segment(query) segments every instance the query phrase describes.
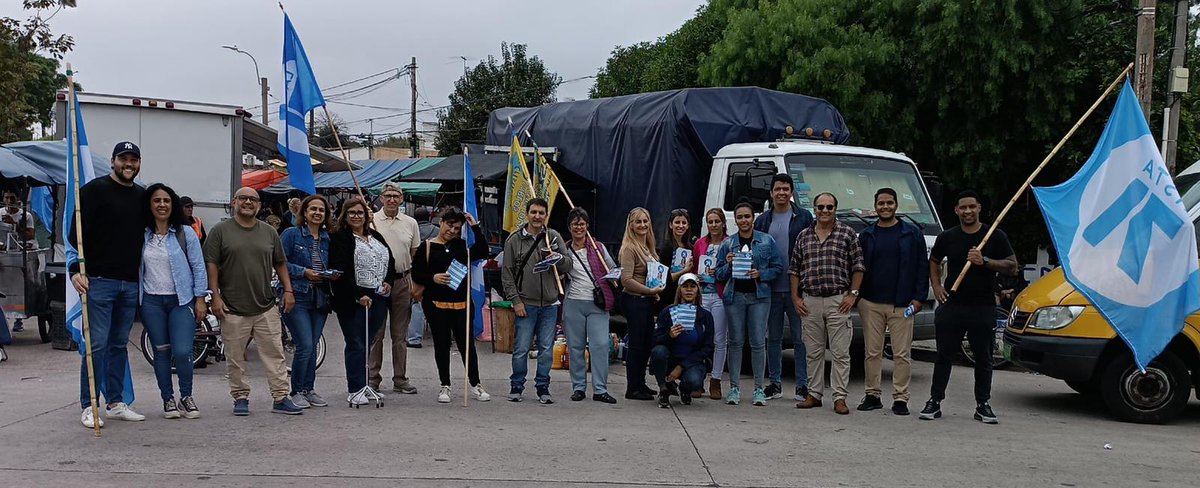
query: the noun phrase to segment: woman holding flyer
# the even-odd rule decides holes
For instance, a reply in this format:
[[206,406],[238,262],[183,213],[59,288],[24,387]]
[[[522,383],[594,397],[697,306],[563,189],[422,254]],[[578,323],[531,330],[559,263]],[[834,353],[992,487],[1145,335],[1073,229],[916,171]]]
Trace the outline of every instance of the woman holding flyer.
[[316,363],[316,341],[321,335],[331,309],[329,279],[340,274],[327,267],[329,260],[330,237],[326,220],[328,204],[325,198],[319,195],[309,195],[301,203],[296,226],[287,228],[280,236],[294,292],[295,304],[291,312],[283,314],[283,320],[291,334],[296,347],[291,368],[291,400],[300,408],[327,407],[327,402],[314,391]]
[[626,358],[627,382],[626,399],[651,401],[657,392],[646,385],[645,374],[653,339],[654,325],[654,306],[665,287],[666,267],[658,262],[654,253],[655,240],[651,225],[649,212],[645,208],[637,207],[629,212],[626,229],[618,255],[618,260],[621,266],[620,282],[626,295],[622,300],[624,314],[627,320],[627,351]]
[[717,251],[718,258],[715,272],[717,281],[724,283],[723,299],[729,321],[727,358],[730,381],[730,389],[726,399],[727,404],[736,405],[740,403],[739,381],[742,362],[742,349],[748,335],[751,347],[751,362],[755,385],[752,402],[756,406],[766,406],[766,399],[763,387],[766,359],[765,347],[771,294],[771,281],[786,269],[783,260],[776,250],[774,240],[770,235],[753,229],[754,217],[753,206],[743,201],[735,207],[735,222],[739,232],[725,241]]
[[369,401],[363,396],[355,394],[367,385],[367,354],[369,338],[376,337],[387,316],[390,283],[394,281],[395,265],[393,256],[382,235],[368,226],[369,213],[367,205],[356,197],[343,203],[336,230],[331,237],[329,253],[329,269],[344,271],[344,275],[333,279],[333,307],[345,340],[344,351],[349,403],[362,405]]
[[569,271],[566,295],[563,301],[563,318],[569,354],[569,363],[573,394],[571,401],[582,401],[586,396],[586,383],[588,365],[584,351],[586,345],[590,355],[593,386],[592,400],[612,404],[617,400],[607,392],[610,341],[609,313],[615,301],[611,286],[604,278],[616,265],[606,249],[589,236],[588,230],[590,219],[588,214],[582,207],[575,207],[568,215],[571,240],[568,245],[568,259],[576,260]]
[[669,409],[669,396],[678,395],[682,404],[689,405],[693,397],[691,393],[702,389],[704,377],[709,368],[713,350],[714,323],[712,314],[701,306],[699,279],[696,274],[686,273],[681,276],[674,304],[659,313],[654,338],[656,345],[651,354],[650,367],[659,384],[658,406]]
[[[485,236],[473,217],[452,206],[442,213],[438,234],[418,247],[413,260],[412,277],[415,283],[424,287],[420,298],[434,342],[436,364],[441,385],[437,401],[442,404],[451,402],[450,359],[451,336],[456,342],[461,358],[465,362],[468,346],[470,358],[478,358],[472,334],[468,334],[466,313],[468,288],[463,277],[470,263],[466,241],[461,238],[465,221],[475,236],[474,243],[469,250],[471,258],[485,258],[489,251]],[[480,385],[477,359],[472,359],[468,365],[468,377],[472,393],[478,401],[490,401],[490,395]]]
[[701,285],[701,299],[703,308],[711,312],[714,322],[714,353],[712,359],[711,379],[709,381],[709,394],[711,399],[720,400],[724,398],[721,389],[722,374],[725,368],[728,341],[727,328],[728,321],[722,296],[725,287],[723,282],[718,282],[715,278],[715,270],[717,263],[717,250],[728,237],[726,230],[727,223],[723,210],[719,208],[712,208],[707,211],[704,218],[709,233],[697,241],[693,250],[696,266],[696,272],[699,276]]
[[[680,277],[684,274],[693,271],[694,260],[692,254],[692,248],[694,241],[690,226],[690,221],[687,210],[680,208],[671,211],[667,225],[664,241],[658,251],[659,263],[669,264],[669,275],[664,292],[660,295],[670,301],[675,296],[677,283]],[[664,300],[659,302],[658,309],[660,310],[670,305]]]

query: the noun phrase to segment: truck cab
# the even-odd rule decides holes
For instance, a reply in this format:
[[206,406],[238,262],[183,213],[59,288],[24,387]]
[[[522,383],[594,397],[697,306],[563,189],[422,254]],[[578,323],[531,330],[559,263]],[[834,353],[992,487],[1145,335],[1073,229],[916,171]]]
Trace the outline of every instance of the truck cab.
[[[1101,397],[1111,413],[1121,420],[1140,423],[1167,423],[1183,411],[1194,388],[1200,399],[1200,312],[1186,317],[1182,331],[1174,337],[1165,350],[1141,372],[1134,363],[1132,353],[1094,306],[1067,281],[1062,268],[1057,268],[1032,284],[1017,296],[1003,337],[1002,352],[1006,358],[1030,370],[1065,381],[1070,388],[1082,394]],[[1183,198],[1195,230],[1200,233],[1200,170],[1198,163],[1175,178],[1176,186]]]
[[[881,187],[895,188],[898,195],[898,217],[922,228],[929,249],[942,228],[930,193],[915,163],[905,155],[879,149],[833,144],[817,140],[799,139],[787,139],[774,142],[731,144],[720,149],[714,158],[704,207],[724,209],[730,236],[736,233],[732,210],[744,197],[760,212],[770,209],[770,179],[777,173],[790,174],[795,186],[794,203],[812,212],[812,199],[821,192],[832,192],[839,200],[838,219],[860,232],[875,221],[874,194]],[[924,309],[915,317],[914,340],[934,339],[933,309],[934,302],[932,294],[927,297]],[[856,343],[861,343],[861,321],[855,312],[853,316]]]

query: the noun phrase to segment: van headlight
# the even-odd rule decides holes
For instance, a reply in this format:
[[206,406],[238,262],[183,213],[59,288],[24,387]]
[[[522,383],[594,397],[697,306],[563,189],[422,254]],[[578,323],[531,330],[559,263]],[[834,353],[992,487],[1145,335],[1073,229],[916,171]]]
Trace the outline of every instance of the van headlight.
[[1037,310],[1027,324],[1028,328],[1043,330],[1055,330],[1063,328],[1069,325],[1082,313],[1085,308],[1084,306],[1052,306],[1042,308]]

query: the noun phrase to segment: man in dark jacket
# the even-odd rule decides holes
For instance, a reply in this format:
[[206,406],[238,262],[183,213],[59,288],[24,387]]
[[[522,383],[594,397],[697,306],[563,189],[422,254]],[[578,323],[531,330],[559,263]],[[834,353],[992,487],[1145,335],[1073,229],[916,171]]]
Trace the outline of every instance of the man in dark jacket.
[[[795,400],[803,400],[807,395],[807,366],[803,358],[807,352],[801,337],[800,318],[793,306],[789,294],[790,286],[788,273],[782,273],[771,283],[772,289],[771,307],[768,316],[768,336],[766,347],[768,357],[767,368],[769,383],[764,392],[768,400],[782,398],[782,346],[784,317],[787,317],[795,354]],[[801,230],[811,226],[814,220],[812,214],[793,202],[794,186],[792,178],[787,173],[778,173],[772,179],[772,210],[759,214],[754,224],[754,230],[769,234],[774,238],[779,255],[789,264],[796,239]]]
[[897,194],[892,188],[881,188],[876,192],[874,207],[879,220],[858,234],[866,268],[858,304],[860,315],[863,321],[866,352],[866,394],[857,409],[861,411],[882,409],[880,382],[885,331],[890,332],[894,357],[892,412],[897,415],[908,415],[909,383],[911,376],[911,348],[915,314],[922,309],[924,300],[928,295],[928,271],[924,236],[919,227],[896,218]]

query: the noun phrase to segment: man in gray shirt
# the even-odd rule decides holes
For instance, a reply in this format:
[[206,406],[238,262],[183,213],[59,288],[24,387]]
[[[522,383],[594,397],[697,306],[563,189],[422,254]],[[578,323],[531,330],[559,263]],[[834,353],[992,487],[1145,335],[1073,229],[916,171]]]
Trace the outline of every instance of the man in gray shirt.
[[273,402],[272,413],[299,415],[304,411],[288,398],[290,387],[282,343],[282,328],[280,315],[276,310],[275,294],[271,286],[272,272],[278,275],[282,288],[282,307],[287,314],[295,303],[285,256],[278,233],[268,225],[256,219],[261,203],[254,188],[244,187],[236,191],[233,203],[235,214],[233,218],[220,223],[212,228],[203,246],[212,299],[211,310],[222,324],[221,331],[228,367],[229,382],[234,403],[233,414],[239,416],[249,415],[250,386],[244,379],[247,344],[253,339],[266,372]]
[[[792,305],[789,278],[785,272],[771,282],[772,290],[771,307],[768,315],[767,362],[767,375],[770,383],[764,392],[768,400],[782,398],[782,346],[784,317],[787,317],[796,358],[795,365],[796,386],[794,399],[801,400],[807,397],[807,366],[804,359],[806,351],[801,335],[800,318]],[[796,238],[800,231],[812,225],[814,219],[809,211],[793,203],[794,183],[789,174],[780,173],[773,176],[771,189],[772,205],[771,210],[760,214],[755,221],[754,229],[772,236],[780,256],[786,261],[790,261]]]

